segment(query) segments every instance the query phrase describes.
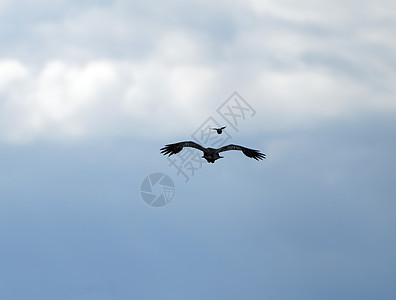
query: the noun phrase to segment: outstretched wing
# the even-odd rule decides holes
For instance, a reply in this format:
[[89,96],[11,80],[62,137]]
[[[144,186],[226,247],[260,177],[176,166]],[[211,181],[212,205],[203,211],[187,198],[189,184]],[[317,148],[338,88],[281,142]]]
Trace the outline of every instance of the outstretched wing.
[[205,148],[198,144],[192,141],[184,141],[186,142],[182,142],[171,144],[169,144],[164,147],[160,149],[162,154],[171,156],[171,155],[179,153],[184,147],[190,147],[198,149],[202,151],[205,151]]
[[210,128],[213,130],[222,130],[226,128],[226,126],[218,128]]
[[218,149],[217,150],[218,153],[221,152],[232,150],[239,150],[243,152],[247,157],[253,158],[257,160],[265,159],[265,157],[266,155],[262,153],[257,150],[251,149],[237,145],[229,144],[231,145],[224,146]]

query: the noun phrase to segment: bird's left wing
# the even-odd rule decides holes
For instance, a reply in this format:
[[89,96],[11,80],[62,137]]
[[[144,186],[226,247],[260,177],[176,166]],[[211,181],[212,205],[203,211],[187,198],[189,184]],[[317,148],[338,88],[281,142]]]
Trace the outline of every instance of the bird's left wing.
[[232,150],[239,150],[243,152],[247,157],[253,158],[257,160],[265,159],[266,157],[265,158],[266,155],[262,153],[257,150],[251,149],[237,145],[229,144],[231,145],[224,146],[218,149],[217,150],[218,153],[221,152]]
[[198,144],[192,141],[184,141],[186,142],[182,142],[171,144],[169,144],[164,147],[160,149],[162,154],[171,156],[171,155],[179,153],[184,147],[190,147],[198,149],[204,152],[205,150],[205,148]]

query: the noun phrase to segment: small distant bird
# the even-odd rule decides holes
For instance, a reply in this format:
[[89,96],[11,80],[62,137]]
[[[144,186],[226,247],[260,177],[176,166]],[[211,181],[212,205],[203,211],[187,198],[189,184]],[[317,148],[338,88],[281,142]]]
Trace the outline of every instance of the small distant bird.
[[217,134],[222,134],[222,132],[226,127],[225,125],[224,127],[218,128],[211,128],[212,130],[216,130],[217,132]]
[[190,147],[198,149],[202,151],[204,155],[201,157],[206,159],[208,163],[214,163],[218,159],[223,158],[218,153],[231,150],[239,150],[243,152],[247,157],[253,158],[257,160],[266,159],[265,154],[261,153],[257,150],[255,150],[236,145],[231,144],[217,149],[211,148],[205,148],[198,144],[192,141],[186,141],[172,144],[169,144],[164,147],[160,149],[162,154],[171,156],[171,155],[179,153],[184,147]]

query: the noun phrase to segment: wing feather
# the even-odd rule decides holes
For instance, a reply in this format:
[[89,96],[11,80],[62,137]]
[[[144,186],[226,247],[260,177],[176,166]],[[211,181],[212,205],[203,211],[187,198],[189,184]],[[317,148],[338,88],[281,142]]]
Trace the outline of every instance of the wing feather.
[[266,159],[266,155],[262,153],[258,150],[250,149],[242,146],[231,144],[230,145],[224,146],[218,149],[217,150],[218,153],[221,152],[233,150],[239,150],[243,152],[247,157],[253,158],[256,160]]
[[198,144],[192,141],[187,141],[183,142],[180,142],[172,144],[169,144],[164,147],[160,149],[162,154],[171,156],[171,155],[179,153],[184,147],[190,147],[198,149],[204,152],[205,150],[205,148]]

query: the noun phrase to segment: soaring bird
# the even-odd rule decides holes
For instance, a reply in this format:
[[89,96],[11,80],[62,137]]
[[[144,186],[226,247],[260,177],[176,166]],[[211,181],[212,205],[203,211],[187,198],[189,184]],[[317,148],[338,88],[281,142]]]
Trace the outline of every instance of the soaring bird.
[[217,149],[211,148],[206,148],[192,141],[186,141],[184,142],[180,142],[172,144],[169,144],[164,147],[160,149],[162,154],[171,156],[171,155],[179,153],[184,147],[190,147],[198,149],[202,151],[204,155],[202,157],[206,159],[208,163],[214,163],[218,159],[223,158],[218,153],[231,150],[239,150],[243,152],[247,157],[253,158],[257,160],[265,159],[266,155],[256,150],[251,149],[236,145],[231,144]]
[[212,130],[216,130],[217,132],[217,134],[221,134],[224,128],[225,130],[226,126],[219,128],[211,128]]

